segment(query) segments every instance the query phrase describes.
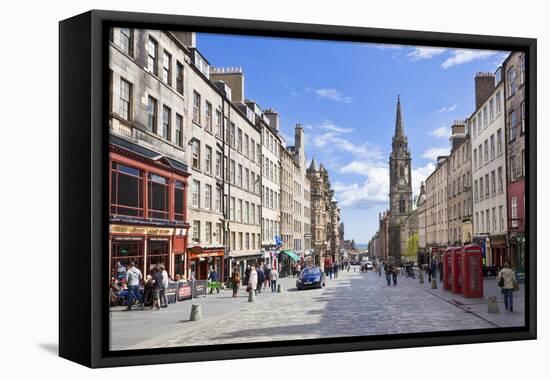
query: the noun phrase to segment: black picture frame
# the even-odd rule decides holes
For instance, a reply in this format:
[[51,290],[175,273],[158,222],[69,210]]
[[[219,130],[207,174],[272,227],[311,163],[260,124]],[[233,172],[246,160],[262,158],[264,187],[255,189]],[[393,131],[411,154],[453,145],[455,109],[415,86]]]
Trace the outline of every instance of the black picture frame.
[[[536,215],[536,125],[537,103],[536,92],[537,54],[536,39],[479,35],[459,34],[261,21],[93,10],[62,21],[59,25],[59,172],[59,216],[59,353],[62,357],[92,368],[103,367],[244,358],[444,345],[535,339],[537,335],[536,300]],[[141,28],[250,35],[432,46],[523,51],[527,59],[526,96],[528,105],[526,139],[528,153],[526,189],[527,194],[526,247],[530,252],[526,258],[526,327],[401,335],[370,336],[347,338],[174,348],[127,351],[108,351],[108,313],[106,297],[108,290],[108,270],[105,263],[108,228],[108,189],[106,184],[108,145],[107,110],[108,102],[108,31],[111,26],[125,26]]]

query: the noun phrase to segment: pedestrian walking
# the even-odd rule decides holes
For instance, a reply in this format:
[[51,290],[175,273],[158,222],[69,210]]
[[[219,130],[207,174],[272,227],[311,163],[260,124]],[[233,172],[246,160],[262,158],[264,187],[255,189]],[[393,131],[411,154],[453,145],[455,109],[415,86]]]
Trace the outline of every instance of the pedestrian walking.
[[271,290],[272,292],[276,292],[276,287],[278,278],[278,274],[277,269],[274,268],[270,270],[269,277],[271,284]]
[[[258,275],[256,270],[254,266],[251,266],[250,268],[249,279],[248,279],[247,291],[251,291],[252,290],[256,291],[257,290],[258,280]],[[250,287],[250,290],[248,290],[249,289]]]
[[153,287],[153,310],[160,310],[161,306],[160,296],[161,290],[163,286],[163,277],[159,267],[155,267],[152,275]]
[[258,280],[257,287],[257,293],[261,293],[262,287],[264,283],[265,278],[265,274],[262,268],[260,266],[257,271],[257,276]]
[[126,273],[127,291],[127,306],[126,310],[130,311],[136,299],[140,302],[142,310],[144,305],[143,299],[139,291],[140,283],[143,278],[141,271],[136,267],[134,262],[129,262],[129,268]]
[[438,264],[439,271],[439,275],[440,283],[443,279],[443,265],[441,261],[439,261]]
[[248,286],[248,283],[250,275],[251,267],[247,265],[246,269],[245,270],[244,276],[244,280],[243,284]]
[[329,277],[331,281],[333,279],[334,271],[334,264],[331,264],[329,267]]
[[271,269],[269,265],[270,264],[265,264],[264,269],[264,278],[265,276],[264,285],[264,289],[268,287],[270,287],[270,281],[269,274]]
[[336,262],[336,264],[334,264],[334,276],[337,280],[338,277],[338,274],[339,266]]
[[231,277],[232,287],[233,294],[233,298],[237,298],[239,286],[241,281],[239,272],[238,272],[237,268],[234,268],[233,273]]
[[432,277],[432,273],[431,266],[427,265],[426,268],[426,269],[428,276],[428,281],[431,282]]
[[385,264],[385,272],[387,284],[389,287],[391,284],[391,277],[393,269],[394,268],[390,265],[392,264]]
[[436,275],[437,268],[437,264],[435,260],[433,259],[432,259],[430,267],[431,269],[432,277],[435,279],[437,279],[437,273]]
[[168,299],[167,294],[169,282],[169,278],[166,270],[165,269],[164,265],[160,264],[159,265],[159,269],[162,275],[163,280],[162,283],[163,283],[160,292],[161,307],[167,307],[168,305]]
[[[213,283],[219,283],[219,275],[216,269],[216,266],[213,266],[212,271],[211,269],[210,273],[208,277],[208,280]],[[219,284],[216,288],[218,294],[219,292],[220,294]],[[213,291],[213,290],[211,287],[210,292],[211,295]]]
[[501,287],[504,298],[505,308],[508,311],[513,312],[513,292],[517,287],[517,282],[515,272],[510,268],[510,264],[506,261],[503,268],[499,272],[497,276],[497,284]]
[[392,266],[391,273],[391,274],[393,281],[394,286],[397,285],[397,269],[393,269],[393,268]]

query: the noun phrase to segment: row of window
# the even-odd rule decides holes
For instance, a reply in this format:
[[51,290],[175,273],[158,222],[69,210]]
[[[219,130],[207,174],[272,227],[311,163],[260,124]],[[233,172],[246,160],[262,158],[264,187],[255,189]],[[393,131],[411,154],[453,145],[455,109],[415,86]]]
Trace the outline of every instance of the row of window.
[[[171,180],[165,177],[116,162],[111,164],[111,173],[110,214],[116,216],[123,216],[159,220],[181,222],[185,222],[185,210],[184,205],[185,191],[183,182],[176,180]],[[174,200],[170,201],[172,195]]]
[[267,208],[277,211],[279,210],[279,193],[269,188],[270,187],[263,186],[262,197],[262,205]]
[[[496,138],[494,133],[487,139],[483,143],[479,144],[478,148],[475,148],[473,152],[474,164],[474,169],[480,168],[485,164],[492,160],[497,156],[500,156],[503,152],[503,133],[501,128],[499,128],[496,133]],[[495,148],[495,138],[496,140],[496,151]]]
[[485,174],[485,176],[480,177],[479,180],[474,180],[474,201],[476,202],[497,194],[497,189],[499,194],[504,191],[504,186],[503,167],[501,166],[496,169],[498,170],[493,170],[489,173]]
[[471,175],[469,171],[468,172],[463,174],[462,177],[458,176],[458,177],[455,181],[453,178],[452,185],[449,182],[448,193],[448,197],[454,197],[461,194],[463,192],[461,191],[466,191],[470,188],[471,184]]
[[456,151],[452,153],[451,160],[452,170],[453,172],[461,167],[461,165],[469,161],[471,152],[470,150],[470,146],[469,142],[467,143],[463,143],[461,147]]
[[[171,87],[175,87],[176,91],[183,96],[184,93],[184,65],[179,61],[175,59],[175,76],[173,73],[174,69],[173,64],[172,54],[165,49],[159,47],[158,41],[150,35],[148,39],[146,48],[147,54],[145,69],[152,74],[159,77],[165,84]],[[121,51],[132,58],[134,57],[134,30],[129,28],[113,28],[111,31],[111,41],[115,40],[114,32],[118,29],[118,46]],[[159,64],[160,57],[162,59]]]
[[475,213],[475,219],[474,223],[475,227],[474,232],[477,234],[495,232],[504,232],[505,230],[504,208],[503,204],[498,207],[498,223],[497,220],[497,208],[487,209],[484,211],[480,211]]
[[277,164],[265,156],[262,156],[263,166],[264,164],[263,171],[263,176],[278,185],[279,185],[279,168]]
[[[525,151],[524,149],[521,150],[521,154],[522,155],[518,156],[512,152],[509,158],[510,180],[515,181],[525,176]],[[520,166],[517,161],[519,157],[521,159]]]
[[275,235],[279,235],[280,234],[279,229],[279,222],[263,218],[262,219],[262,240],[266,240],[272,242],[270,243],[274,243],[274,241]]
[[[173,113],[171,108],[166,105],[162,106],[161,128],[158,124],[159,118],[159,101],[154,97],[150,95],[147,98],[147,108],[146,129],[153,133],[162,136],[166,141],[175,143],[181,147],[184,145],[184,123],[182,114],[175,113],[175,120],[173,120]],[[118,115],[123,119],[130,122],[133,121],[133,99],[134,95],[133,90],[133,84],[121,76],[120,83],[118,105]],[[171,133],[175,121],[175,131],[174,135]],[[111,73],[111,83],[112,81],[112,71]]]
[[[515,95],[517,87],[516,80],[516,68],[513,66],[508,69],[507,74],[507,88],[508,94],[507,92],[508,97]],[[523,85],[525,82],[525,54],[521,54],[520,59],[520,68],[519,66],[520,74],[520,79],[519,86]]]
[[[214,224],[217,229],[213,230],[213,222],[202,222],[199,220],[194,220],[192,228],[192,238],[195,243],[218,244],[223,244],[224,242],[222,224],[218,223]],[[231,250],[241,250],[260,249],[261,245],[260,234],[245,232],[233,232],[230,233],[230,239],[229,241]],[[201,228],[204,224],[204,230]]]
[[517,117],[517,112],[514,110],[511,111],[508,118],[509,122],[508,128],[509,130],[509,142],[514,141],[518,135],[518,132],[525,133],[526,116],[525,103],[526,102],[522,102],[520,108],[520,121],[518,124]]
[[275,138],[272,134],[268,132],[264,132],[263,145],[269,150],[278,158],[279,158],[280,152],[280,145],[276,137]]
[[251,233],[245,232],[238,232],[232,231],[230,234],[230,250],[238,250],[261,249],[261,243],[260,234]]
[[502,114],[502,97],[500,89],[493,98],[490,99],[488,104],[485,104],[483,108],[471,119],[471,122],[473,137],[477,137],[494,119]]

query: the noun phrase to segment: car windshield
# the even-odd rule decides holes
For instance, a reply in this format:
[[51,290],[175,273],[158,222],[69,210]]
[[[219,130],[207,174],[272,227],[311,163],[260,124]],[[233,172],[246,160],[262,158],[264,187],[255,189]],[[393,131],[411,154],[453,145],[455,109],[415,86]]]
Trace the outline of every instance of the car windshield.
[[315,274],[319,273],[318,272],[318,269],[314,268],[310,268],[303,270],[302,275]]

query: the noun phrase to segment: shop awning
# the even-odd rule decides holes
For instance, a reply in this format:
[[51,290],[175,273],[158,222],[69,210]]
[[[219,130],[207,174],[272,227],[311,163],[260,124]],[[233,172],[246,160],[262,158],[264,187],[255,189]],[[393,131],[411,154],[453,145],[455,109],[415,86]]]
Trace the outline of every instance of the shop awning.
[[282,250],[281,252],[286,254],[287,255],[294,261],[299,261],[300,259],[300,257],[295,253],[291,250]]

